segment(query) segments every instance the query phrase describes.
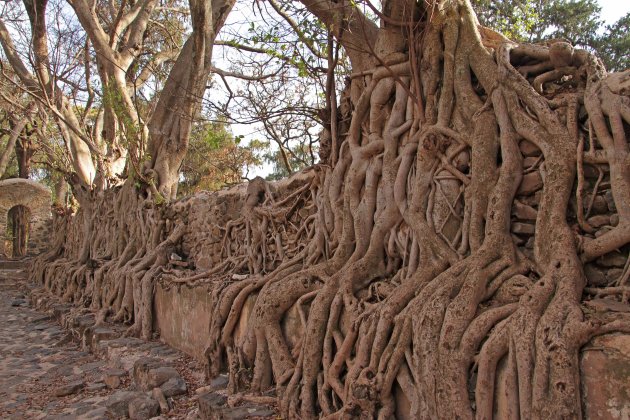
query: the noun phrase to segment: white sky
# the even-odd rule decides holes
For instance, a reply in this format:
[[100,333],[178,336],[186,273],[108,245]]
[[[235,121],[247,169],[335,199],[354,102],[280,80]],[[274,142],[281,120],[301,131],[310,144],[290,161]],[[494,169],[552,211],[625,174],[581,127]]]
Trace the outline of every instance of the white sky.
[[607,24],[611,24],[615,22],[620,18],[630,11],[630,1],[626,0],[599,0],[598,2],[602,8],[601,13],[601,17]]

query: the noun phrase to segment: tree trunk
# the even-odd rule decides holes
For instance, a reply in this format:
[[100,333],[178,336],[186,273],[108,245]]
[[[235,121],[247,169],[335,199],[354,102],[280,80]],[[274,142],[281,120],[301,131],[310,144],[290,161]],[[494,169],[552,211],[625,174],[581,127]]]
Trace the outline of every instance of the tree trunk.
[[146,165],[146,174],[163,199],[170,200],[176,198],[180,167],[187,150],[192,124],[199,110],[212,65],[211,60],[214,40],[224,23],[236,0],[220,0],[209,2],[193,0],[190,4],[192,18],[193,32],[185,43],[170,73],[148,126],[150,135],[148,150],[149,160]]
[[17,141],[22,131],[25,127],[27,123],[27,119],[24,119],[19,121],[16,125],[11,124],[11,133],[5,149],[0,157],[0,176],[1,178],[4,174],[11,157],[15,150]]
[[[12,219],[13,258],[21,258],[27,255],[28,239],[30,231],[30,210],[22,205],[14,207],[8,216]],[[31,161],[35,151],[30,135],[29,130],[24,130],[25,126],[21,121],[12,126],[12,131],[21,133],[15,146],[15,152],[18,164],[18,178],[28,179],[30,175]]]

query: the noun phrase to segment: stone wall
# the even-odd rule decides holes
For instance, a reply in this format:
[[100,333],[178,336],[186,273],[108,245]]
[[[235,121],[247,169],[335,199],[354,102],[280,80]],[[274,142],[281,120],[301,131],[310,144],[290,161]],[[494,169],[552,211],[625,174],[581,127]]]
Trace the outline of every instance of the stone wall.
[[[253,190],[246,184],[225,191],[197,194],[176,201],[163,212],[169,212],[166,234],[171,231],[179,220],[185,220],[186,228],[183,237],[170,256],[165,272],[176,271],[182,266],[191,274],[202,273],[193,281],[180,282],[156,275],[152,322],[162,341],[191,355],[202,362],[207,362],[206,350],[211,340],[211,326],[221,302],[217,300],[222,290],[239,282],[256,278],[247,262],[258,253],[272,257],[278,254],[276,241],[266,241],[262,250],[254,249],[252,255],[247,254],[249,241],[244,230],[245,223],[254,224],[257,219],[247,219],[247,204]],[[630,384],[627,380],[630,370],[629,335],[618,333],[598,337],[583,347],[576,362],[580,364],[581,384],[580,394],[585,418],[625,419],[630,415]],[[534,208],[540,195],[540,184],[537,180],[514,210],[514,222],[519,228],[515,238],[524,253],[531,252],[536,216]],[[619,251],[584,265],[589,287],[612,284],[619,278],[627,257],[628,245]],[[63,248],[64,258],[46,263],[48,277],[40,279],[57,278],[65,281],[69,278],[60,267],[73,264],[79,248],[83,218],[76,215],[67,217],[68,223],[63,226],[66,244]],[[495,380],[496,387],[495,418],[516,418],[510,403],[518,392],[505,368],[506,361],[502,359]],[[307,313],[310,301],[299,306],[295,304],[284,313],[279,326],[290,351],[294,353],[302,339],[305,327],[299,312]],[[254,307],[260,296],[258,290],[248,294],[238,315],[232,334],[234,346],[240,349],[251,331]],[[286,244],[296,243],[297,232],[288,228],[307,225],[312,211],[308,197],[291,216],[296,219],[278,234],[287,256],[296,251]],[[616,224],[614,210],[606,201],[607,195],[605,191],[596,194],[587,219],[591,225],[607,227]],[[314,173],[305,173],[267,186],[272,192],[267,195],[277,202],[309,185]],[[583,301],[585,311],[628,312],[629,305],[598,297]],[[397,382],[393,385],[396,402],[396,418],[410,419],[409,405],[401,386]],[[120,233],[111,215],[96,231],[101,236],[112,236]],[[108,192],[93,211],[113,215],[110,207],[116,195]],[[343,336],[347,334],[351,321],[350,315],[344,311],[340,315],[339,327]],[[269,258],[261,266],[262,274],[273,272],[281,258]],[[106,284],[116,287],[119,273],[112,269],[108,284],[100,280],[95,290]],[[227,270],[211,271],[230,259],[241,262]],[[85,269],[87,290],[91,290],[94,275]],[[96,256],[107,256],[109,251],[102,248]],[[100,268],[109,262],[103,257]],[[592,174],[587,173],[585,178],[592,180]],[[139,217],[138,223],[149,223]],[[150,232],[150,223],[143,231]]]
[[30,213],[30,226],[28,246],[27,251],[28,255],[36,255],[41,253],[47,249],[49,245],[50,231],[52,223],[51,208],[51,192],[48,188],[41,184],[32,180],[16,178],[0,181],[0,256],[4,256],[4,247],[6,236],[8,212],[14,207],[20,205],[29,209]]
[[[621,420],[630,419],[630,335],[618,333],[605,335],[594,339],[581,350],[580,358],[583,410],[586,419],[600,419]],[[166,288],[160,284],[156,289],[155,302],[156,315],[155,324],[163,342],[188,354],[205,363],[204,349],[207,345],[208,329],[212,319],[212,307],[211,303],[212,285],[203,285],[192,287]],[[500,419],[517,418],[510,411],[508,395],[514,391],[506,374],[504,358],[499,365],[496,381],[498,390],[495,405],[495,418]],[[282,330],[292,349],[303,333],[298,313],[295,304],[286,314],[282,324]],[[235,332],[235,342],[239,342],[244,335],[257,294],[253,294],[245,304]],[[395,383],[394,393],[397,402],[396,419],[411,419],[409,404],[399,386]]]
[[[630,415],[630,383],[628,379],[630,372],[630,335],[619,333],[597,337],[583,347],[580,353],[581,390],[584,418],[589,419],[628,419]],[[216,282],[204,283],[197,285],[174,285],[161,282],[156,286],[154,326],[163,342],[188,354],[205,363],[204,351],[208,345],[208,333],[214,309],[211,297],[216,291]],[[186,212],[189,218],[189,228],[183,240],[182,252],[198,269],[208,270],[220,263],[223,255],[227,252],[223,240],[226,225],[240,217],[246,195],[246,186],[240,186],[227,191],[198,194],[182,201],[180,210]],[[614,253],[584,266],[590,287],[603,282],[602,278],[612,282],[617,278],[626,259]],[[495,418],[517,418],[519,413],[512,413],[509,404],[511,393],[515,392],[505,369],[506,360],[502,359],[499,365],[496,378],[497,396],[495,403]],[[297,306],[293,305],[286,313],[281,324],[282,332],[291,350],[301,340],[303,329]],[[234,331],[234,340],[237,346],[244,338],[258,294],[252,292],[244,304],[238,323]],[[399,385],[394,383],[394,392],[397,406],[396,419],[411,419],[409,403]],[[272,185],[281,197],[294,188],[287,181]],[[611,302],[593,298],[586,305],[597,311],[597,306]],[[592,211],[597,215],[590,218],[591,223],[601,214],[605,214],[607,209],[597,207]],[[292,182],[304,182],[298,179]]]

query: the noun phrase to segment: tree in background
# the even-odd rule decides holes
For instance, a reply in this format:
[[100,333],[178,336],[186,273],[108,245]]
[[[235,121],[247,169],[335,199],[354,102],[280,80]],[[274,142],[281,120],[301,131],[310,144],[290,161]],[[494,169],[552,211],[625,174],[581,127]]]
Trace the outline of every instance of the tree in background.
[[630,46],[630,13],[611,25],[605,25],[600,16],[601,8],[596,0],[527,0],[511,1],[489,0],[473,0],[472,3],[480,22],[484,25],[495,29],[514,40],[535,43],[553,39],[563,39],[576,46],[597,52],[610,71],[619,71],[629,67],[628,50]]
[[[319,136],[325,122],[322,116],[330,98],[334,96],[332,90],[341,91],[344,85],[344,80],[349,74],[349,64],[345,52],[336,45],[331,45],[339,57],[333,64],[328,55],[328,29],[308,11],[304,4],[297,2],[273,0],[259,3],[243,12],[249,17],[247,22],[234,22],[221,34],[218,48],[225,60],[233,64],[227,71],[218,71],[212,87],[222,92],[226,100],[209,104],[215,112],[226,117],[226,121],[243,124],[256,124],[260,129],[256,134],[269,145],[264,154],[264,161],[273,168],[267,179],[279,179],[290,175],[314,164],[319,161]],[[334,82],[329,86],[326,82],[330,73]]]
[[598,46],[598,51],[604,60],[608,69],[612,71],[621,71],[630,68],[630,12],[611,25],[606,25],[606,30],[599,42]]
[[246,145],[241,145],[241,139],[234,137],[225,123],[220,121],[197,123],[193,129],[188,152],[182,164],[179,192],[181,196],[189,195],[204,190],[213,191],[240,183],[246,178],[252,167],[262,165],[260,154],[266,148],[265,145],[255,140]]

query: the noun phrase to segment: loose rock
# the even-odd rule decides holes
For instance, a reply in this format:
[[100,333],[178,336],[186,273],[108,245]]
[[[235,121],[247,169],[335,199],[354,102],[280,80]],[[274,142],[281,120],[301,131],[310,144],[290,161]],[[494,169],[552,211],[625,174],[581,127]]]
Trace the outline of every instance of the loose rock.
[[519,234],[533,235],[535,232],[535,225],[524,223],[522,223],[516,222],[512,224],[512,232]]
[[110,369],[106,371],[103,377],[103,381],[109,388],[114,389],[119,388],[122,382],[122,377],[126,375],[126,372],[120,369]]
[[588,284],[593,287],[605,287],[608,283],[606,276],[602,270],[590,264],[584,265],[584,272],[587,279]]
[[610,217],[606,215],[597,215],[591,217],[587,220],[588,224],[594,228],[597,228],[610,224]]
[[157,401],[146,395],[141,396],[136,398],[129,402],[128,408],[129,418],[133,420],[147,420],[158,415],[160,411],[160,407]]
[[613,267],[622,268],[626,265],[627,257],[619,252],[615,251],[607,254],[601,257],[597,260],[597,264],[604,267]]
[[157,401],[160,407],[160,413],[164,413],[168,412],[170,408],[164,394],[160,388],[154,388],[152,392],[152,394],[153,398]]
[[128,416],[129,410],[129,403],[133,400],[143,395],[142,393],[133,391],[118,391],[110,397],[106,403],[107,412],[111,415],[115,417],[124,417]]
[[537,211],[532,207],[528,205],[520,203],[519,201],[515,200],[514,205],[512,209],[512,213],[518,220],[532,221],[536,220],[537,216]]
[[166,397],[171,397],[187,393],[187,387],[185,381],[179,376],[175,377],[172,377],[160,386],[160,388]]
[[517,195],[529,195],[539,190],[543,187],[543,181],[540,172],[537,171],[524,175],[518,190]]
[[74,381],[67,384],[61,386],[56,389],[54,393],[56,397],[62,397],[77,393],[79,391],[85,387],[85,383],[79,379],[78,381]]
[[522,140],[519,144],[519,147],[524,156],[528,157],[533,156],[539,156],[541,153],[541,151],[537,146],[530,142],[526,140]]

